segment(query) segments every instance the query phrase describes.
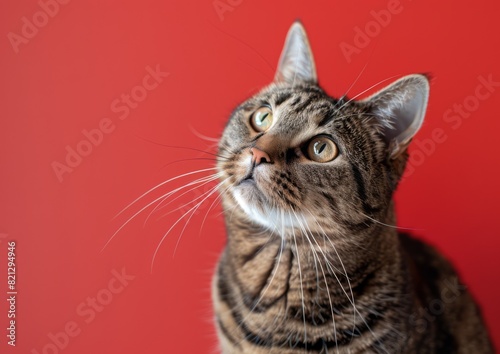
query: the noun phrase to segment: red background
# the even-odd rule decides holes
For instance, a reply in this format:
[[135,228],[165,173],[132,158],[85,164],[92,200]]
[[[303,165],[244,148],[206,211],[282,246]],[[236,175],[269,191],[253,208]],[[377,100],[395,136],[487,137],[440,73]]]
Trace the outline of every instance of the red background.
[[[350,91],[352,96],[389,77],[429,71],[433,76],[427,119],[416,140],[429,140],[436,129],[442,129],[447,139],[425,155],[399,189],[397,199],[400,226],[416,229],[414,233],[438,246],[454,262],[481,305],[497,347],[500,343],[500,325],[498,240],[498,132],[500,128],[498,87],[457,127],[443,118],[446,111],[475,93],[481,75],[500,81],[499,2],[476,0],[473,5],[451,1],[401,1],[401,10],[348,62],[339,47],[342,42],[353,44],[356,25],[363,29],[373,18],[371,11],[387,10],[389,1],[296,1],[286,2],[221,0],[233,4],[220,20],[211,1],[73,1],[61,6],[58,13],[16,53],[7,36],[10,32],[21,34],[23,15],[31,19],[41,6],[34,0],[2,1],[0,8],[1,93],[0,146],[1,167],[0,266],[0,300],[6,295],[6,240],[17,241],[17,347],[9,348],[2,330],[0,353],[35,353],[52,342],[47,335],[63,331],[66,324],[75,321],[81,332],[64,345],[60,353],[212,353],[217,345],[211,318],[210,279],[217,258],[224,244],[224,230],[219,206],[210,212],[200,234],[200,227],[214,197],[193,216],[174,253],[184,222],[179,223],[160,248],[151,274],[151,258],[162,236],[183,213],[176,211],[164,218],[160,216],[209,190],[192,191],[152,216],[144,227],[147,211],[125,227],[101,253],[101,249],[118,227],[149,201],[208,172],[174,181],[113,220],[117,213],[146,190],[178,174],[212,166],[212,160],[185,160],[212,157],[194,150],[167,148],[163,144],[207,150],[213,142],[201,139],[195,131],[210,137],[218,137],[233,106],[271,81],[286,33],[293,20],[301,17],[310,37],[322,86],[332,95],[342,95],[367,66]],[[82,129],[96,129],[105,116],[116,126],[71,173],[64,173],[59,183],[51,164],[55,161],[64,163],[67,145],[74,147],[83,140]],[[110,108],[111,103],[142,82],[148,65],[170,73],[123,121]],[[112,270],[123,270],[135,277],[88,325],[76,311],[79,305],[108,287]],[[0,329],[7,326],[7,301],[0,301]]]

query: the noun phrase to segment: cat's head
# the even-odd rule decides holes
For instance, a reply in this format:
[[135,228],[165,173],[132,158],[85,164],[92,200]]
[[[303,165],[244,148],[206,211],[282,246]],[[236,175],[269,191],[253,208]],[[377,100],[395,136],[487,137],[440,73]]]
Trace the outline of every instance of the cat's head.
[[402,174],[408,156],[406,150],[410,141],[423,123],[430,85],[425,75],[410,75],[400,79],[368,98],[361,100],[354,100],[344,97],[337,99],[329,96],[319,87],[313,57],[305,31],[301,24],[296,21],[289,31],[274,80],[271,84],[236,108],[231,116],[220,141],[218,168],[222,175],[225,202],[243,211],[251,222],[273,229],[296,227],[315,229],[333,228],[340,232],[365,225],[369,219],[383,220],[390,210],[392,196]]

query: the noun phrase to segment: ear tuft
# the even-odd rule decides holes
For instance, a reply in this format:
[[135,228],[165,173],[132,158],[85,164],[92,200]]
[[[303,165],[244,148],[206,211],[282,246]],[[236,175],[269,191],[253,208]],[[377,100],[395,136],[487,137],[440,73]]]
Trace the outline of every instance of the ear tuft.
[[428,101],[429,91],[429,81],[426,75],[415,74],[406,76],[400,79],[363,101],[369,104],[371,111],[377,118],[381,126],[383,126],[383,133],[389,146],[391,158],[395,158],[404,152],[411,140],[422,126]]
[[317,78],[314,60],[307,36],[304,28],[300,21],[295,21],[288,32],[283,50],[282,51],[279,62],[274,81],[279,83],[284,82],[292,85],[302,83],[317,84]]

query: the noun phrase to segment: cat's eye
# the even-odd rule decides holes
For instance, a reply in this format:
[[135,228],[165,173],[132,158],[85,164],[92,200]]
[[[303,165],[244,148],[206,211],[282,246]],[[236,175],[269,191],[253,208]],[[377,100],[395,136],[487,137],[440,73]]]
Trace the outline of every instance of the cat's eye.
[[325,136],[317,136],[310,141],[307,147],[307,156],[313,161],[323,163],[329,162],[335,159],[338,155],[338,149],[336,144],[329,138]]
[[268,107],[262,107],[255,111],[252,115],[250,121],[253,129],[258,132],[264,132],[268,130],[271,126],[273,121],[273,117],[272,110]]

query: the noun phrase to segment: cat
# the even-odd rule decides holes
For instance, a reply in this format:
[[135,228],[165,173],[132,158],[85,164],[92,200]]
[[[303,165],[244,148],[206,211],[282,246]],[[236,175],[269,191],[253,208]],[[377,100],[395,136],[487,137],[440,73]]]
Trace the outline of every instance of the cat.
[[300,22],[295,22],[289,30],[273,82],[233,111],[219,143],[217,167],[221,177],[220,188],[227,232],[227,243],[219,261],[213,281],[213,301],[220,346],[223,353],[493,353],[493,349],[479,309],[449,262],[432,247],[396,230],[392,197],[402,176],[408,156],[407,147],[423,123],[429,92],[429,79],[424,75],[416,74],[403,77],[364,100],[330,97],[319,87],[313,57],[305,31]]

